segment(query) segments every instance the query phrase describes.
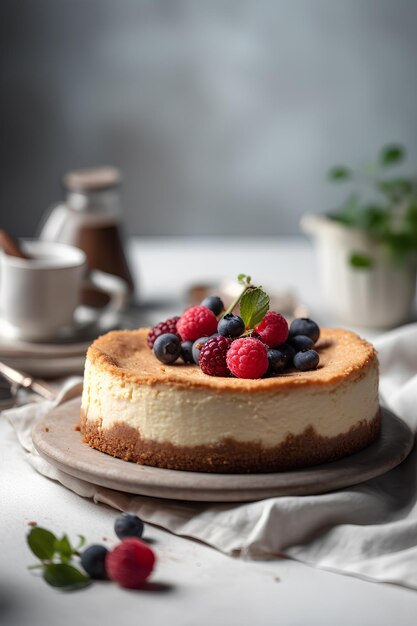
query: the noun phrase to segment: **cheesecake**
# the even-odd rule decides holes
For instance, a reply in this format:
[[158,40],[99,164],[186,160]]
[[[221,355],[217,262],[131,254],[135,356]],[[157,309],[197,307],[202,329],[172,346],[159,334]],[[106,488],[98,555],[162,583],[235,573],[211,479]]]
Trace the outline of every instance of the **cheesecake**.
[[275,472],[305,467],[336,460],[359,451],[373,442],[379,436],[380,414],[378,396],[378,365],[376,353],[372,345],[351,331],[336,329],[322,329],[316,348],[321,358],[317,369],[306,371],[289,370],[281,375],[257,380],[208,376],[196,365],[177,363],[168,366],[157,360],[147,345],[148,328],[132,331],[113,331],[97,339],[88,350],[85,367],[80,426],[84,441],[96,449],[124,460],[157,467],[198,472],[234,473]]

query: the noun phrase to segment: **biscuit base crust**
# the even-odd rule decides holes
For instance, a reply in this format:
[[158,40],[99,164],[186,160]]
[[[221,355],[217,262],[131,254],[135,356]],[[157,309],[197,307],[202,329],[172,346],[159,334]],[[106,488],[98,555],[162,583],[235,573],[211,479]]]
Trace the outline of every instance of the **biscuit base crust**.
[[161,468],[199,472],[224,473],[269,473],[307,467],[339,459],[359,451],[372,443],[378,437],[380,429],[380,411],[371,421],[362,420],[346,433],[331,438],[320,436],[311,425],[302,433],[298,435],[289,434],[284,442],[275,447],[267,448],[258,443],[239,442],[229,437],[214,445],[178,446],[168,442],[160,442],[142,439],[138,431],[125,423],[121,422],[107,429],[101,429],[101,419],[91,422],[81,413],[81,430],[84,441],[94,448],[112,456],[137,463]]

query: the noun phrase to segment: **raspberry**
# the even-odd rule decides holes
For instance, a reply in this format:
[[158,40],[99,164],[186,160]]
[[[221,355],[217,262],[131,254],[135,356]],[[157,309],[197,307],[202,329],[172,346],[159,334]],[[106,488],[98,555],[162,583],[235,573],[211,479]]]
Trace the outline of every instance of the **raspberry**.
[[148,577],[154,568],[155,560],[155,554],[147,544],[139,539],[131,537],[123,540],[113,551],[107,554],[105,563],[108,576],[113,580],[117,581],[122,587],[133,589],[138,589]]
[[203,336],[209,336],[213,334],[217,331],[217,319],[214,313],[206,307],[201,305],[197,305],[186,310],[177,322],[177,330],[183,342],[189,340],[194,341]]
[[255,329],[261,339],[268,347],[272,348],[280,344],[285,343],[288,337],[288,324],[284,317],[279,313],[272,311],[268,311],[263,320]]
[[227,365],[231,372],[238,378],[253,379],[262,377],[266,372],[268,368],[268,362],[267,349],[264,343],[255,338],[250,337],[234,340],[228,352],[226,359]]
[[147,341],[149,348],[152,349],[155,341],[161,334],[171,333],[176,335],[179,337],[177,330],[177,323],[180,318],[178,316],[171,318],[157,324],[150,330],[148,334]]
[[202,371],[206,374],[213,376],[217,376],[224,377],[231,375],[226,363],[226,356],[232,342],[233,341],[229,338],[221,336],[217,336],[208,340],[201,349],[199,365]]

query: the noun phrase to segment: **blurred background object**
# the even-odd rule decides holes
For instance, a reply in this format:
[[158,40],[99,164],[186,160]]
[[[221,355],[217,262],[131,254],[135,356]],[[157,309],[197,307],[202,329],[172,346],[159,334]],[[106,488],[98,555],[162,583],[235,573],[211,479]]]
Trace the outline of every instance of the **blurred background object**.
[[302,213],[328,211],[339,202],[338,190],[327,186],[323,176],[332,162],[358,162],[388,140],[407,144],[411,163],[417,158],[417,83],[415,79],[417,4],[411,0],[293,0],[116,0],[2,0],[3,29],[0,60],[2,71],[2,161],[1,210],[2,226],[16,236],[33,236],[46,207],[63,195],[58,183],[65,171],[108,162],[120,167],[125,176],[123,200],[125,226],[129,235],[294,235]]
[[[98,270],[121,277],[126,283],[131,294],[134,290],[133,281],[123,247],[121,230],[122,226],[119,187],[121,183],[121,172],[116,168],[107,166],[71,171],[64,175],[63,184],[66,191],[65,201],[57,204],[45,215],[39,234],[40,240],[63,243],[81,248],[85,253],[89,270]],[[108,295],[92,286],[83,288],[82,301],[86,305],[98,307],[104,306],[109,300]]]
[[398,170],[407,155],[405,149],[398,144],[383,147],[375,159],[356,167],[336,166],[329,171],[330,180],[339,184],[347,184],[344,194],[344,200],[337,210],[322,215],[306,214],[301,221],[301,226],[306,233],[312,235],[317,248],[321,281],[328,306],[337,319],[345,323],[377,328],[386,328],[410,321],[416,290],[417,252],[417,176],[399,175]]

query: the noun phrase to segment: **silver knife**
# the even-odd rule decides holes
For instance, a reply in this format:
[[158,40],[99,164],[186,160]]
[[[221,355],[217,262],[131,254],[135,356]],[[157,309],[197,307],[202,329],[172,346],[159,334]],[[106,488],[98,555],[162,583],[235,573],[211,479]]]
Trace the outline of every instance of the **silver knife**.
[[35,378],[24,372],[16,370],[2,362],[0,362],[0,373],[11,383],[24,388],[30,389],[39,395],[49,400],[54,400],[57,395],[57,390],[43,380]]

